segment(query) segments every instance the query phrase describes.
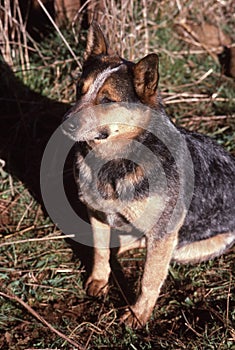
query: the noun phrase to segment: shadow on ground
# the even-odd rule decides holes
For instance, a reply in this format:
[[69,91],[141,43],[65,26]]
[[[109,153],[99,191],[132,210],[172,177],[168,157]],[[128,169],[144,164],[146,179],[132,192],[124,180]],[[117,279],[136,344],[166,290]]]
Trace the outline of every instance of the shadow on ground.
[[[19,80],[15,76],[11,69],[4,63],[0,61],[0,158],[4,160],[6,164],[4,169],[14,177],[22,182],[32,195],[42,207],[46,216],[47,214],[44,206],[40,188],[40,166],[44,150],[50,137],[60,124],[63,116],[70,107],[70,105],[52,100],[32,91]],[[84,220],[88,221],[86,208],[78,201],[76,185],[74,181],[72,168],[73,162],[73,148],[67,158],[64,171],[64,188],[70,203],[79,216]],[[91,248],[83,245],[71,239],[66,240],[74,251],[74,257],[80,259],[88,274],[91,272],[93,252]],[[123,290],[127,289],[127,296],[130,296],[130,292],[121,269],[120,265],[115,258],[115,251],[112,260],[113,269],[115,270],[115,276]]]
[[[30,192],[35,199],[41,204],[45,214],[46,214],[40,189],[40,169],[41,161],[45,147],[52,134],[60,124],[63,116],[70,106],[67,104],[55,101],[34,92],[20,82],[8,66],[4,63],[0,61],[0,158],[4,160],[6,164],[4,169],[14,177],[21,181]],[[73,180],[72,167],[72,150],[66,164],[64,184],[68,198],[74,208],[81,216],[86,217],[86,209],[78,202],[76,186]],[[84,246],[81,250],[78,244],[73,250],[81,260],[88,256],[84,251]]]

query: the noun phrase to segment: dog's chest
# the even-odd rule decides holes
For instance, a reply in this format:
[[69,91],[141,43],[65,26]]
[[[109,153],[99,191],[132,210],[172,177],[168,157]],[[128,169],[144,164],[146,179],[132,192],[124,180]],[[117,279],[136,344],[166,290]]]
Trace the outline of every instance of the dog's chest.
[[149,191],[148,184],[148,180],[143,175],[141,168],[133,162],[128,160],[114,160],[106,162],[94,159],[90,160],[85,157],[80,153],[77,153],[77,155],[74,169],[75,179],[79,188],[79,194],[82,198],[85,194],[85,197],[91,196],[93,198],[100,199],[102,202],[107,201],[125,202],[131,201],[136,198],[147,196]]
[[75,168],[75,177],[78,187],[78,191],[79,199],[91,210],[95,211],[102,221],[112,227],[119,228],[129,231],[131,225],[135,226],[138,230],[145,231],[147,227],[150,229],[160,214],[168,198],[162,193],[150,192],[149,184],[140,167],[131,161],[121,160],[107,162],[103,164],[96,163],[89,164],[89,161],[80,153],[78,153]]

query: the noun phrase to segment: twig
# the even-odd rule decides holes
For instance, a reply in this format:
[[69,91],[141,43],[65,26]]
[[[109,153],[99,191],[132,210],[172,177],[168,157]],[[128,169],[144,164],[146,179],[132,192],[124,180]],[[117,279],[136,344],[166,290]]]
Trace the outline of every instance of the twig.
[[185,320],[186,321],[185,324],[189,329],[199,337],[202,337],[203,335],[199,333],[192,327],[187,318],[184,312],[183,311],[182,309],[182,313]]
[[64,339],[69,343],[76,347],[76,348],[80,350],[84,350],[84,347],[82,346],[78,343],[70,339],[65,335],[56,329],[49,323],[40,315],[26,303],[21,299],[15,295],[11,294],[7,294],[2,292],[0,292],[0,296],[17,302],[21,305],[30,313],[43,324],[47,327],[53,332],[55,333],[60,337]]
[[33,225],[26,227],[18,231],[16,231],[13,233],[6,235],[4,235],[4,239],[6,240],[11,238],[17,235],[21,235],[26,232],[33,230],[39,230],[44,229],[42,230],[52,227],[54,227],[54,224],[47,224],[38,226],[37,224],[37,226],[33,224]]
[[23,44],[25,45],[21,45],[21,38],[20,34],[18,39],[19,45],[19,52],[21,60],[22,67],[22,71],[25,76],[26,69],[28,70],[30,67],[29,55],[27,41],[27,37],[26,26],[23,22],[22,14],[21,11],[18,0],[15,0],[16,7],[18,15],[19,20],[20,32],[22,36]]
[[65,235],[55,236],[51,236],[40,238],[36,238],[20,240],[11,242],[5,242],[1,244],[0,243],[0,248],[4,246],[16,244],[19,244],[31,242],[45,241],[61,239],[70,238],[74,238],[74,234],[70,234],[72,235]]
[[26,205],[26,208],[17,225],[16,230],[16,231],[20,230],[21,225],[24,219],[32,206],[34,202],[34,198],[33,200],[32,198],[29,204],[30,205]]
[[148,29],[147,12],[147,0],[143,0],[143,14],[144,30],[144,36],[145,44],[145,48],[144,52],[146,56],[148,54],[149,44],[149,34]]
[[177,8],[178,6],[178,11],[181,12],[182,10],[182,5],[181,5],[179,0],[176,0]]
[[215,97],[217,98],[209,97],[199,98],[193,97],[195,98],[190,98],[186,99],[186,98],[172,100],[170,101],[165,101],[165,104],[173,104],[184,103],[188,103],[209,102],[231,102],[231,101],[235,102],[235,98],[229,99],[230,98]]
[[199,37],[198,36],[190,27],[187,23],[184,23],[184,21],[180,21],[178,24],[195,40],[199,43],[202,48],[210,55],[217,64],[219,63],[217,56],[215,55],[207,45],[201,42]]
[[168,93],[170,92],[164,93],[164,92],[160,94],[165,95],[169,97],[164,97],[164,102],[175,99],[177,97],[181,97],[202,98],[208,97],[207,95],[203,94],[195,94],[183,92],[181,93]]
[[72,24],[73,32],[75,35],[74,29],[75,23],[77,20],[79,16],[82,12],[88,5],[91,1],[92,0],[87,0],[87,2],[86,0],[84,4],[83,2],[83,4],[77,12],[73,19]]
[[226,326],[228,327],[230,322],[229,321],[229,308],[230,304],[231,292],[232,279],[232,275],[230,274],[229,288],[228,291],[227,296],[226,315]]
[[12,197],[16,196],[15,195],[14,187],[13,183],[13,179],[11,175],[9,174],[8,173],[9,183],[10,189]]
[[[104,303],[103,303],[101,308],[100,309],[98,316],[98,323],[96,327],[94,324],[93,326],[90,333],[85,345],[85,350],[87,350],[89,346],[90,341],[93,335],[97,328],[99,331],[99,327],[98,327],[100,323],[100,317],[103,311]],[[101,330],[100,333],[101,335]],[[95,328],[93,327],[95,326]]]
[[198,85],[210,75],[213,73],[213,69],[212,68],[210,69],[197,80],[194,82],[186,84],[180,85],[177,86],[177,89],[180,89],[184,87],[189,87],[193,86]]
[[[2,210],[0,214],[2,215],[9,211],[9,210],[18,200],[26,190],[27,189],[24,189],[21,194],[17,194],[13,201],[12,201]],[[9,176],[9,178],[9,182],[11,186],[11,182],[10,178],[11,179]],[[10,185],[11,194],[12,196],[12,190]]]
[[[43,271],[54,271],[52,272],[56,274],[59,273],[65,273],[78,274],[85,273],[85,269],[78,269],[80,270],[69,268],[71,269],[67,268],[47,267],[45,267],[44,266]],[[24,274],[38,272],[42,271],[41,268],[28,269],[18,270],[14,268],[1,268],[0,266],[0,272],[7,272],[14,273],[14,275],[19,274],[21,275]],[[48,288],[48,286],[32,284],[34,286],[38,286],[42,288]]]
[[58,27],[54,21],[44,5],[43,4],[41,0],[37,0],[37,1],[45,13],[52,24],[56,30],[67,47],[77,64],[80,69],[82,68],[81,64],[77,58],[75,54],[67,41]]
[[214,121],[218,121],[228,119],[235,119],[235,115],[226,115],[204,116],[199,116],[193,115],[189,117],[182,117],[182,121]]

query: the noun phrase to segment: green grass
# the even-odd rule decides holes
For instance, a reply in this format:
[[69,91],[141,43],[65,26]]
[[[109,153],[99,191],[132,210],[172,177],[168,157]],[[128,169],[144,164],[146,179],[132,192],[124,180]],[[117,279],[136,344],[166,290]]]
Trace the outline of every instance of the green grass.
[[[26,72],[18,71],[16,76],[24,80],[28,87],[42,95],[58,101],[72,102],[74,98],[75,90],[74,90],[78,72],[77,65],[58,33],[52,33],[44,39],[40,46],[40,56],[38,52],[34,52],[31,56],[30,69]],[[67,30],[62,30],[63,35],[78,58],[81,61],[84,44],[83,42],[76,43],[73,33]]]
[[[108,295],[101,299],[94,299],[87,296],[84,290],[84,282],[87,276],[86,271],[80,260],[74,258],[71,247],[66,243],[58,229],[45,214],[37,198],[17,175],[8,171],[8,157],[7,166],[1,171],[0,190],[0,208],[1,212],[0,233],[0,348],[4,350],[47,349],[75,349],[76,345],[69,344],[68,339],[83,345],[87,349],[150,349],[235,350],[235,295],[234,290],[235,280],[234,271],[235,247],[229,253],[215,260],[193,266],[172,264],[170,271],[151,319],[143,330],[134,331],[120,324],[118,320],[125,303],[116,284],[111,281]],[[149,32],[151,51],[157,51],[160,56],[160,86],[168,114],[180,125],[210,135],[235,155],[235,95],[234,80],[220,75],[220,66],[207,54],[185,54],[189,46],[180,39],[174,28],[173,21],[177,13],[174,2],[163,2],[157,14],[150,14],[150,24],[155,21]],[[40,43],[39,50],[30,56],[30,70],[22,73],[20,65],[16,70],[15,76],[29,88],[41,95],[55,101],[70,103],[75,99],[75,79],[80,72],[58,34],[52,34]],[[18,100],[19,108],[15,113],[20,116],[9,128],[14,131],[15,139],[10,139],[11,145],[18,144],[16,138],[22,138],[26,148],[37,147],[46,128],[39,132],[40,119],[36,114],[29,113],[24,105]],[[144,261],[144,255],[142,251],[129,253],[119,258],[130,289],[134,288],[135,293],[140,282]],[[64,35],[81,61],[84,38],[83,34],[81,43],[77,45],[71,27],[63,30]],[[185,2],[184,6],[189,9],[191,18],[201,18],[198,6],[193,7],[191,2]],[[224,17],[224,29],[233,36],[229,10]],[[38,118],[33,129],[35,133],[31,135],[25,134],[25,123],[32,123],[34,118]],[[36,315],[41,317],[57,330],[64,334],[67,340],[55,333]],[[202,101],[200,97],[192,103],[188,99],[199,94],[203,95],[207,101]],[[195,83],[211,69],[211,74],[199,83]],[[42,117],[44,104],[37,106]],[[203,10],[208,14],[208,6],[203,2]],[[141,58],[136,47],[135,60]],[[7,132],[0,136],[8,140]],[[20,303],[14,296],[20,298],[25,304]],[[176,102],[170,104],[169,96]],[[12,118],[12,110],[7,117]],[[212,94],[216,94],[215,98],[211,99]]]

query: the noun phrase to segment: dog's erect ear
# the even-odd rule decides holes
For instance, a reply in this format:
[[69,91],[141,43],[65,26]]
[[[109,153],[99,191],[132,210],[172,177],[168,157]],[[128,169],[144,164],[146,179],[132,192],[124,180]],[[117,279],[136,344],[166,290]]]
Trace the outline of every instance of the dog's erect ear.
[[100,27],[96,22],[92,22],[92,23],[88,31],[87,42],[86,51],[85,49],[84,59],[86,60],[89,56],[94,55],[107,54],[108,50],[108,45],[103,33]]
[[157,55],[155,54],[149,54],[142,59],[137,63],[135,64],[134,69],[134,84],[136,92],[139,97],[143,99],[150,97],[155,94],[158,84],[159,77],[158,68],[158,64],[159,60]]

